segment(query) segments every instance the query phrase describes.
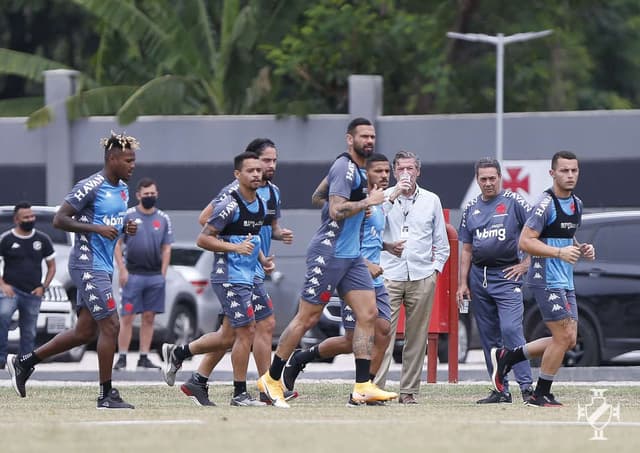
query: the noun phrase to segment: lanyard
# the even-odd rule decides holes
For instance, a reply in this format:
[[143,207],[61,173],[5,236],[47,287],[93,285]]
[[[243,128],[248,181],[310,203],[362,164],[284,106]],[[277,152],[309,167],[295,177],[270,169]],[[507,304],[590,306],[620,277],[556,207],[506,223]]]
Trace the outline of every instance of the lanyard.
[[402,197],[398,199],[403,217],[403,223],[406,223],[406,220],[409,213],[411,209],[410,208],[415,204],[417,196],[418,196],[418,192],[416,191],[413,195],[411,199],[411,204],[407,206],[407,208],[405,211],[405,204],[402,200],[407,198]]

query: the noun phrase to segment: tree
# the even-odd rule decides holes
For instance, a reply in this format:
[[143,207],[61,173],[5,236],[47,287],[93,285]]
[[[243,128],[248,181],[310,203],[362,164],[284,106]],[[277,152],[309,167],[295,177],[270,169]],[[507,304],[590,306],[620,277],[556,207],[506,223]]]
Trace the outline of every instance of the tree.
[[[94,58],[92,74],[82,73],[80,92],[66,101],[70,119],[89,115],[116,114],[121,124],[128,124],[143,114],[228,114],[247,113],[270,89],[268,69],[255,66],[258,43],[270,29],[285,4],[283,0],[257,1],[225,0],[221,2],[212,0],[149,0],[136,2],[132,0],[73,0],[98,20],[100,41]],[[60,67],[56,62],[46,61],[31,55],[10,53],[4,49],[5,62],[0,62],[0,68],[15,66],[18,62],[25,68],[20,75],[36,80],[36,76],[43,68]],[[46,124],[50,119],[50,110],[47,106],[31,115],[28,122],[30,127]]]

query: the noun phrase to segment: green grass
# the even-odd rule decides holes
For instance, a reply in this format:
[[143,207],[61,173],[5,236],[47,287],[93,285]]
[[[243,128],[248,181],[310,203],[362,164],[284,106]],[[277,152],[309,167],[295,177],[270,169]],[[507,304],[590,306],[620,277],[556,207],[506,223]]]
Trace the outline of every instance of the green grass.
[[299,388],[302,396],[287,410],[272,408],[237,408],[229,406],[231,385],[210,385],[210,398],[219,404],[213,408],[198,408],[177,389],[156,385],[120,387],[122,396],[137,407],[134,411],[96,411],[95,406],[96,390],[94,386],[28,387],[28,398],[18,398],[10,387],[0,387],[0,431],[2,452],[157,452],[207,451],[214,452],[381,452],[390,453],[410,451],[431,452],[486,452],[491,451],[526,452],[613,451],[617,453],[637,451],[640,443],[640,386],[609,386],[606,394],[608,402],[620,406],[620,424],[605,428],[606,442],[589,441],[594,429],[586,425],[576,425],[578,406],[590,403],[590,387],[555,384],[553,390],[566,407],[557,409],[531,408],[519,403],[483,406],[475,405],[475,400],[487,394],[484,386],[440,384],[423,385],[419,405],[406,407],[392,401],[385,407],[346,408],[345,403],[351,388],[348,384],[325,382],[319,384],[303,383]]

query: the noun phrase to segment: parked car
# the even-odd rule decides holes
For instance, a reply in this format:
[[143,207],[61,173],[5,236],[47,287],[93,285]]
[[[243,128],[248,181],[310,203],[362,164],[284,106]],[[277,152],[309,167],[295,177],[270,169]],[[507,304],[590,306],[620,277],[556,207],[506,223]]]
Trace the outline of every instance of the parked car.
[[[316,326],[306,332],[301,341],[301,347],[306,349],[318,344],[328,337],[344,335],[344,327],[342,326],[341,309],[341,300],[335,294],[325,306],[320,319]],[[458,359],[459,363],[465,363],[471,344],[471,329],[475,327],[470,314],[460,314],[458,333]],[[401,312],[394,344],[393,358],[396,363],[402,363],[402,350],[404,346],[404,322],[403,307],[401,307]],[[438,357],[441,363],[448,363],[448,334],[440,334],[438,342]],[[334,359],[326,359],[321,361],[331,362]]]
[[[158,349],[165,341],[182,343],[190,341],[203,333],[216,330],[220,304],[204,298],[198,293],[198,289],[193,286],[177,271],[170,267],[167,272],[165,313],[155,316],[154,336],[152,342],[152,347]],[[33,206],[32,209],[36,216],[36,228],[49,235],[52,240],[56,254],[57,273],[56,278],[64,289],[73,307],[75,308],[76,288],[68,272],[68,260],[73,241],[73,234],[54,228],[52,223],[57,207],[41,206]],[[13,206],[0,206],[0,232],[13,227]],[[136,344],[138,340],[140,317],[135,317],[132,341],[132,347]],[[120,297],[120,290],[118,282],[117,268],[113,275],[114,296],[119,303]]]
[[[219,313],[221,312],[220,305],[210,285],[210,275],[213,268],[213,260],[214,254],[189,243],[175,243],[172,248],[171,266],[178,272],[193,286],[203,299],[216,301]],[[291,288],[284,285],[284,274],[276,270],[265,278],[265,286],[273,301],[276,324],[272,341],[276,345],[280,335],[297,311],[297,293],[291,293]]]
[[[574,269],[574,279],[579,316],[577,346],[565,354],[564,364],[568,366],[593,366],[623,360],[622,354],[640,350],[640,243],[638,236],[640,229],[640,211],[618,211],[584,215],[580,226],[575,237],[581,242],[591,243],[595,246],[596,260],[579,260]],[[530,291],[526,288],[523,292],[525,300],[524,331],[528,341],[549,335]]]

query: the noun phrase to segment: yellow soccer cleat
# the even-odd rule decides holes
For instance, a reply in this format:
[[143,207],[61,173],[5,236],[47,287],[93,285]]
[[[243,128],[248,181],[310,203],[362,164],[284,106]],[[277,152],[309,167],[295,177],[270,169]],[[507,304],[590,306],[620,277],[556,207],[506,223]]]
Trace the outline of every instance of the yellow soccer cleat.
[[381,389],[376,385],[370,381],[362,383],[356,383],[350,398],[357,403],[364,403],[376,401],[386,401],[394,399],[398,397],[397,393],[393,392],[389,392]]
[[282,384],[278,380],[274,380],[267,371],[264,375],[259,378],[257,382],[257,386],[260,392],[265,394],[269,399],[274,407],[283,408],[290,408],[289,404],[285,400]]

